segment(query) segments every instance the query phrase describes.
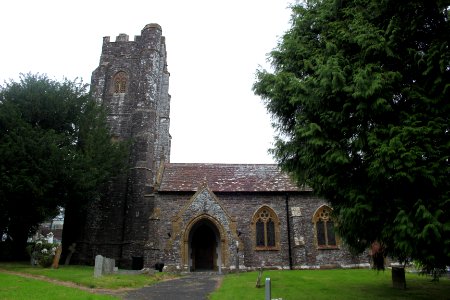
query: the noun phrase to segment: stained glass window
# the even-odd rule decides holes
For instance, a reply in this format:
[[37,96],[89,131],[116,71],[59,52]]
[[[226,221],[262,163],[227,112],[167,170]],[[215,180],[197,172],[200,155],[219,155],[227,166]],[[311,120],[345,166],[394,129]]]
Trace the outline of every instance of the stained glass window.
[[271,247],[275,246],[275,225],[271,218],[270,218],[266,224],[267,228],[267,246]]
[[336,246],[336,241],[334,229],[334,222],[331,220],[330,220],[326,223],[327,225],[327,241],[329,246]]
[[319,247],[321,246],[325,246],[327,245],[325,233],[325,222],[324,222],[321,220],[320,220],[316,223],[317,231],[317,242]]
[[279,228],[279,222],[277,217],[275,213],[270,207],[264,206],[258,210],[254,216],[253,220],[255,232],[255,242],[257,250],[277,250],[277,239]]
[[331,217],[331,208],[327,207],[328,206],[323,206],[318,210],[314,216],[315,227],[316,229],[317,246],[320,248],[337,248],[337,241],[335,233],[334,223]]
[[125,72],[121,71],[122,72],[118,72],[114,77],[114,93],[124,93],[126,92],[127,80],[127,76]]
[[259,219],[256,223],[256,245],[259,246],[265,246],[264,227],[264,222],[263,222],[260,220]]

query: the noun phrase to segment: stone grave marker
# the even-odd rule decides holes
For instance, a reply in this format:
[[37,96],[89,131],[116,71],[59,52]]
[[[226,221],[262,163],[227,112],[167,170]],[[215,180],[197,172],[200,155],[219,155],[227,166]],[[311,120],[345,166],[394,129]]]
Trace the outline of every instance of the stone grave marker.
[[103,272],[103,265],[104,257],[100,255],[96,255],[95,260],[94,273],[94,277],[98,277],[102,276]]
[[115,260],[110,258],[104,257],[101,255],[97,255],[95,258],[94,277],[99,277],[103,275],[104,274],[111,274],[115,272]]
[[104,257],[102,270],[102,274],[110,274],[114,272],[115,262],[115,260],[113,259]]
[[69,252],[67,256],[65,261],[65,265],[69,265],[70,263],[71,258],[73,254],[76,250],[76,243],[74,243],[68,248]]
[[259,269],[256,285],[256,287],[259,288],[261,287],[261,279],[263,271],[262,267],[259,268]]

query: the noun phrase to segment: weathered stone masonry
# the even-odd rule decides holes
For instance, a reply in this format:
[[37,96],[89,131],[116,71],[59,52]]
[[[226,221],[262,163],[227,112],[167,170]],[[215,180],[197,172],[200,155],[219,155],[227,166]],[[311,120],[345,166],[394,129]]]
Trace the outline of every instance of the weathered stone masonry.
[[131,141],[132,145],[129,159],[130,170],[112,181],[106,197],[93,202],[77,241],[78,261],[92,263],[95,255],[99,254],[116,259],[120,268],[134,268],[151,267],[160,262],[165,264],[166,270],[183,271],[214,270],[226,273],[235,269],[255,269],[262,265],[273,268],[312,268],[360,264],[367,261],[365,257],[352,257],[332,231],[333,223],[328,217],[329,208],[324,200],[317,198],[310,189],[297,187],[276,165],[170,164],[170,110],[169,79],[165,42],[160,25],[148,24],[132,42],[126,34],[120,34],[113,43],[108,36],[104,38],[99,66],[92,74],[92,91],[95,98],[109,109],[108,121],[114,139]]
[[[127,35],[121,34],[111,43],[109,37],[104,37],[99,67],[92,73],[92,89],[95,99],[107,107],[109,111],[108,119],[113,137],[120,140],[130,140],[132,144],[129,160],[130,169],[128,173],[112,182],[108,197],[94,204],[87,219],[84,240],[79,242],[84,248],[81,252],[80,260],[88,260],[99,252],[109,257],[121,258],[120,263],[125,266],[130,266],[134,257],[143,257],[143,248],[148,238],[148,222],[149,214],[154,208],[153,198],[145,195],[153,193],[153,183],[161,161],[169,161],[170,155],[169,114],[170,110],[170,96],[168,92],[169,75],[167,68],[165,42],[160,26],[156,24],[148,24],[132,42]],[[121,74],[121,89],[117,90],[115,78]]]
[[[236,255],[239,255],[239,269],[254,269],[262,265],[273,268],[314,268],[338,266],[354,266],[368,261],[364,256],[353,257],[341,243],[339,247],[319,249],[316,242],[316,232],[313,216],[319,208],[328,204],[323,200],[315,197],[310,189],[299,189],[292,184],[286,175],[282,174],[275,165],[237,165],[215,164],[165,164],[161,184],[157,185],[156,204],[159,214],[159,237],[158,244],[165,252],[160,258],[171,270],[191,270],[193,266],[182,258],[187,255],[179,243],[188,230],[186,223],[197,218],[212,218],[219,221],[225,232],[226,248],[217,250],[222,256],[220,270],[226,272],[236,268]],[[265,206],[270,207],[279,218],[279,246],[271,250],[257,250],[255,244],[255,232],[252,220],[258,209]],[[189,212],[180,214],[186,217],[180,223],[178,215],[184,211]],[[239,241],[239,253],[236,252],[235,241]],[[198,195],[207,195],[204,201]],[[288,231],[287,217],[290,225]],[[194,207],[191,203],[198,203]],[[289,210],[289,217],[285,212]]]

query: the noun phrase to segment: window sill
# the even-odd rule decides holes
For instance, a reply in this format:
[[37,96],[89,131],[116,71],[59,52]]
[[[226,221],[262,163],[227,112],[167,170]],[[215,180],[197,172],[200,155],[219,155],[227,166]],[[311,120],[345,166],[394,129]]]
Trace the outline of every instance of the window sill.
[[320,250],[338,250],[341,248],[338,246],[318,246],[317,249]]

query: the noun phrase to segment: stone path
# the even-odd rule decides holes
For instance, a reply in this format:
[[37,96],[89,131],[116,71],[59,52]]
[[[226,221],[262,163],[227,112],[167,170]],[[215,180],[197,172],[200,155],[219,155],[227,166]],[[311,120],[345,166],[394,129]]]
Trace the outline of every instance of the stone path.
[[166,300],[187,300],[192,299],[199,300],[208,299],[207,296],[220,286],[222,280],[222,276],[215,273],[191,273],[178,279],[165,281],[151,286],[127,292],[122,299],[133,300],[153,299]]

